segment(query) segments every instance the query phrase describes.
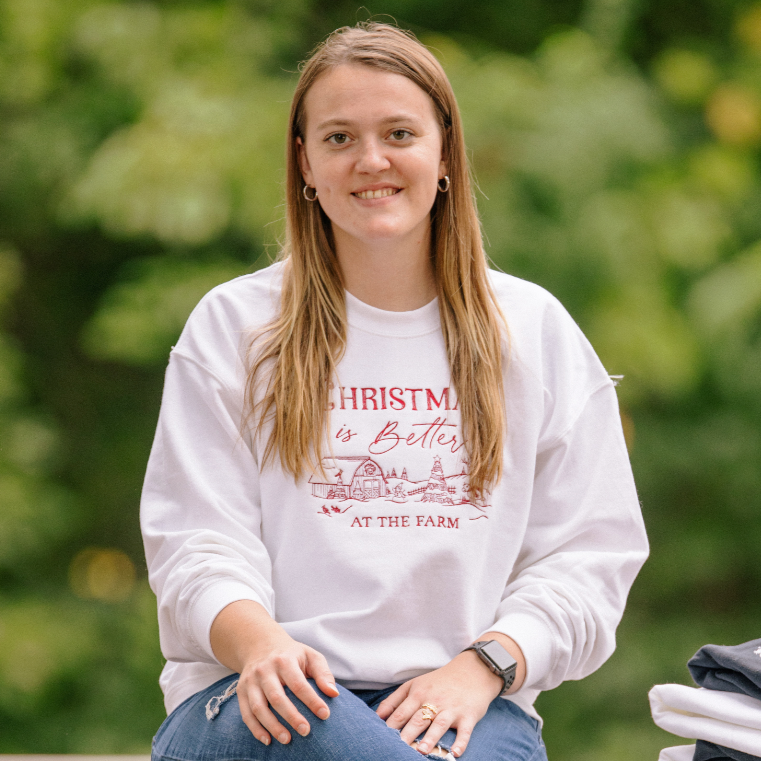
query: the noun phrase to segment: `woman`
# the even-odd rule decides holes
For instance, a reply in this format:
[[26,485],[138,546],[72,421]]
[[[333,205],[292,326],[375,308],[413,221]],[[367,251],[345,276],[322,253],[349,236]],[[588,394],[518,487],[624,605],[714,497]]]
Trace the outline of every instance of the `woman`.
[[162,651],[168,660],[161,681],[169,716],[154,741],[154,759],[400,759],[459,757],[484,761],[546,759],[534,702],[539,692],[595,670],[614,650],[614,632],[647,546],[610,379],[573,321],[553,298],[537,286],[487,269],[468,174],[460,117],[450,85],[435,58],[411,36],[385,24],[363,24],[334,32],[305,64],[293,100],[288,141],[287,240],[280,263],[212,290],[196,308],[170,358],[159,424],[143,491],[142,522],[152,587],[158,598]]

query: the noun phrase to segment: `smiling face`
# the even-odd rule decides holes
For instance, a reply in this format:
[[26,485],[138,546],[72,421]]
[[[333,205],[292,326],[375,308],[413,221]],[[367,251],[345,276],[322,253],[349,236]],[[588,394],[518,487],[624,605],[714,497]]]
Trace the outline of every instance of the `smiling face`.
[[299,164],[306,184],[316,188],[319,202],[331,222],[338,252],[344,244],[372,247],[390,242],[427,244],[430,227],[430,212],[436,197],[438,180],[447,174],[442,155],[442,135],[431,98],[412,81],[401,75],[360,64],[344,64],[328,70],[317,79],[305,96],[305,139],[299,139]]

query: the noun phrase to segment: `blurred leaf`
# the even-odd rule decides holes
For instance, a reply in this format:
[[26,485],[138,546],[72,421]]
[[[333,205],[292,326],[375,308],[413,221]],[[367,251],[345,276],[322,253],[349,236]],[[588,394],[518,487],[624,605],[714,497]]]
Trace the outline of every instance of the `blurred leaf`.
[[664,157],[668,149],[668,138],[651,92],[642,80],[617,61],[612,61],[583,33],[575,31],[553,36],[545,43],[538,61],[540,69],[547,81],[544,101],[538,116],[539,131],[534,135],[527,135],[518,153],[520,166],[548,178],[560,187],[570,202],[600,187],[609,181],[619,162],[643,162]]
[[686,105],[698,105],[702,103],[715,84],[719,76],[713,63],[706,55],[693,51],[681,49],[667,49],[657,59],[654,66],[656,80],[668,95],[677,102]]
[[695,338],[681,314],[667,303],[662,294],[651,289],[644,291],[632,289],[621,291],[596,307],[591,315],[589,335],[607,369],[612,373],[624,375],[626,380],[621,388],[622,394],[633,394],[635,398],[644,392],[669,397],[683,394],[695,387],[700,369],[700,358]]
[[[759,379],[761,375],[761,312],[757,319],[732,332],[725,332],[718,336],[712,351],[712,362],[715,378],[724,398],[733,399],[738,403],[750,404],[752,408],[758,400],[759,388]],[[747,439],[744,446],[748,446]]]
[[21,377],[21,358],[17,349],[7,337],[0,331],[0,409],[12,402],[19,402],[24,396],[24,387]]
[[101,219],[107,230],[118,235],[138,235],[148,233],[167,243],[200,244],[210,241],[224,230],[230,219],[232,198],[223,176],[217,167],[205,141],[191,139],[183,140],[169,132],[139,125],[112,136],[93,159],[86,174],[74,188],[64,213],[73,216],[93,214]]
[[197,245],[211,241],[232,225],[245,230],[258,229],[272,220],[280,200],[279,175],[282,171],[282,133],[290,87],[284,82],[263,79],[255,66],[267,52],[265,24],[240,13],[235,6],[177,9],[163,14],[154,6],[111,4],[94,8],[80,20],[77,37],[81,51],[93,58],[108,76],[131,89],[145,104],[141,120],[115,133],[101,145],[63,203],[61,211],[65,220],[97,219],[110,233],[122,236],[149,234],[164,242]]
[[0,244],[0,304],[1,306],[16,290],[20,286],[22,277],[22,264],[17,251],[12,246]]
[[628,283],[650,279],[653,285],[657,277],[659,264],[656,253],[656,243],[652,230],[648,224],[646,201],[642,193],[618,189],[599,192],[590,196],[581,210],[575,226],[579,246],[599,256],[606,262],[609,274],[613,282]]
[[596,38],[602,46],[612,49],[618,48],[621,43],[633,16],[637,5],[634,0],[586,0],[583,6],[583,12],[579,20],[579,26]]
[[753,186],[756,180],[752,154],[713,144],[701,146],[689,157],[689,169],[697,184],[703,190],[712,191],[731,200],[742,198]]
[[731,229],[727,222],[723,209],[711,199],[698,197],[672,188],[672,190],[657,194],[652,200],[651,214],[653,221],[656,240],[660,254],[669,262],[688,269],[699,270],[715,262],[721,253],[721,246],[731,238]]
[[53,87],[57,73],[51,50],[55,42],[64,4],[49,0],[5,0],[0,5],[0,26],[4,31],[3,40],[0,46],[0,100],[6,100],[16,104],[29,104],[43,99]]
[[59,450],[59,439],[56,430],[49,424],[29,415],[21,415],[17,414],[4,421],[4,425],[0,429],[0,459],[13,464],[21,470],[30,474],[43,472],[49,468]]
[[222,260],[207,263],[159,258],[145,261],[132,268],[138,272],[128,280],[119,283],[107,292],[97,312],[86,326],[82,335],[83,346],[89,355],[99,360],[120,361],[128,364],[145,365],[165,362],[171,347],[178,337],[190,312],[204,294],[216,285],[243,274],[245,270],[239,263]]
[[710,336],[714,336],[723,331],[740,327],[745,322],[761,311],[761,243],[758,243],[744,253],[717,267],[693,286],[688,303],[689,312],[695,324]]
[[46,689],[52,680],[74,670],[88,660],[94,645],[95,635],[92,621],[61,605],[53,605],[41,600],[29,600],[20,602],[0,602],[0,706],[7,712],[27,712],[44,702]]
[[38,481],[29,475],[0,464],[0,502],[4,508],[0,512],[0,567],[9,568],[23,560],[43,554],[48,547],[62,539],[71,527],[72,511],[72,496],[62,488]]
[[761,4],[756,3],[747,8],[744,8],[736,23],[736,33],[740,40],[752,50],[757,53],[761,52]]

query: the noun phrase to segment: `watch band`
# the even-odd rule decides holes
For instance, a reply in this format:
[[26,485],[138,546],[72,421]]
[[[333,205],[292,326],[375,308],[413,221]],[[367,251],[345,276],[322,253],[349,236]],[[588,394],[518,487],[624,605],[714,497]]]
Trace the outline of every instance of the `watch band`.
[[[517,668],[517,662],[497,640],[486,640],[476,642],[465,648],[462,652],[472,650],[476,652],[484,664],[494,673],[503,679],[504,686],[499,696],[504,696],[513,684]],[[505,668],[499,668],[498,664],[483,651],[483,648],[490,643],[497,645],[507,658],[512,662]]]

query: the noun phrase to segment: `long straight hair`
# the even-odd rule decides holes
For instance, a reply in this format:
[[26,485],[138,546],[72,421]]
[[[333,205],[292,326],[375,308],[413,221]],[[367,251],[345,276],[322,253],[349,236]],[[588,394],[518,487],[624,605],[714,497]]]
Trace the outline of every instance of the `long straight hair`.
[[471,187],[460,113],[450,83],[436,58],[410,34],[390,25],[370,22],[338,29],[319,45],[303,66],[292,102],[287,142],[286,237],[279,258],[284,261],[280,311],[277,317],[251,341],[246,392],[247,421],[253,421],[257,436],[272,423],[261,465],[265,465],[277,456],[283,468],[297,479],[306,471],[321,472],[329,417],[329,400],[336,369],[346,344],[346,311],[343,283],[334,248],[330,221],[317,202],[308,202],[302,193],[304,184],[298,161],[297,139],[305,137],[305,96],[320,74],[343,64],[359,64],[408,77],[432,98],[443,139],[443,155],[451,185],[448,193],[438,193],[431,211],[431,254],[437,290],[440,318],[452,380],[461,415],[461,429],[468,458],[470,491],[478,495],[498,481],[502,472],[502,450],[506,427],[502,372],[503,344],[507,337],[506,327],[489,282],[479,220]]

